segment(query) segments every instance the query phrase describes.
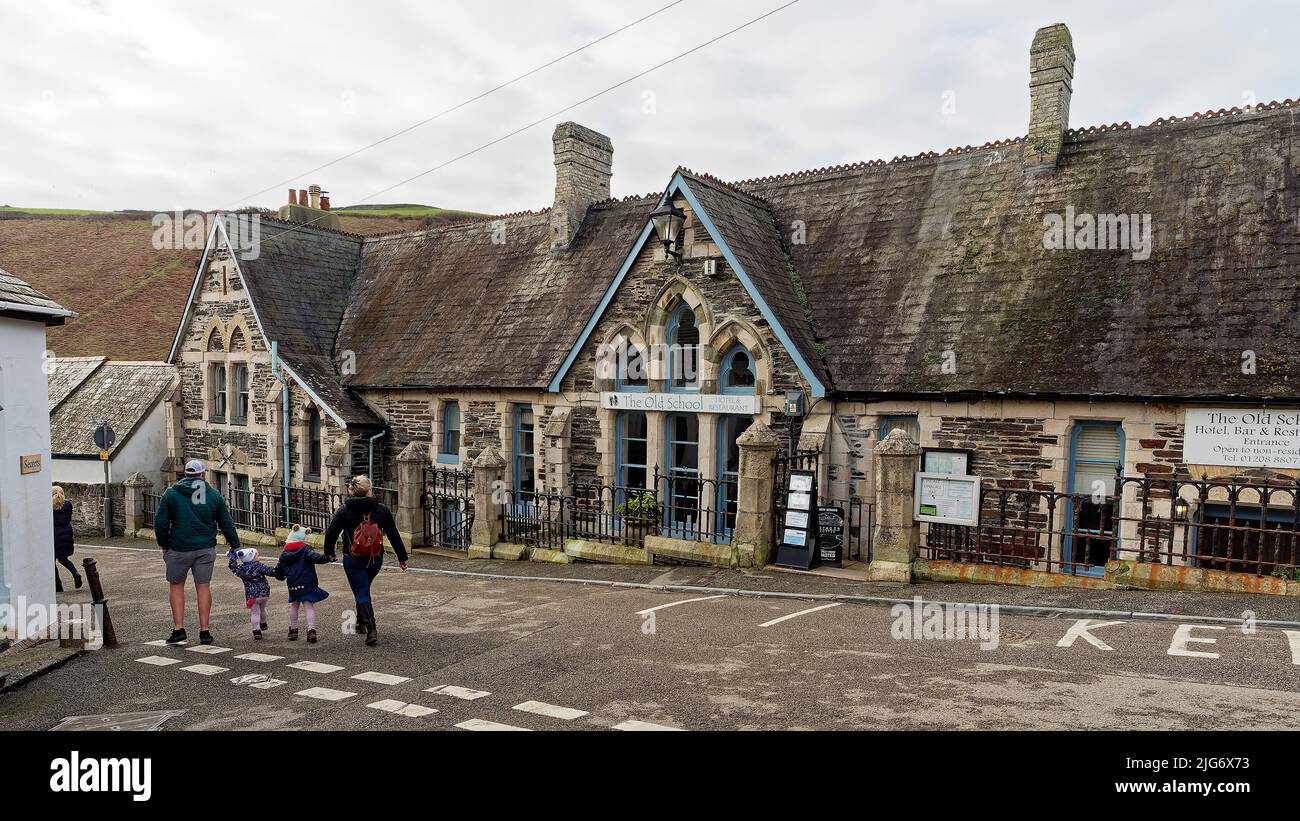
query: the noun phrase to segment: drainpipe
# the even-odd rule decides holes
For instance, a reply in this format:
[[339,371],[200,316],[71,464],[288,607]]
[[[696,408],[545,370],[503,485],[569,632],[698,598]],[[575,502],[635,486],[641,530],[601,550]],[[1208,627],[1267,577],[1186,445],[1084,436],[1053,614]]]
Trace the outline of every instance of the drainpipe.
[[290,465],[290,441],[289,424],[291,411],[290,407],[289,382],[282,374],[279,366],[278,343],[272,340],[271,345],[271,353],[273,374],[282,386],[282,467],[283,471],[282,482],[282,511],[285,527],[289,527],[289,481],[291,472]]
[[386,435],[387,431],[381,431],[369,438],[369,451],[368,476],[374,484],[375,483],[374,472],[374,442]]

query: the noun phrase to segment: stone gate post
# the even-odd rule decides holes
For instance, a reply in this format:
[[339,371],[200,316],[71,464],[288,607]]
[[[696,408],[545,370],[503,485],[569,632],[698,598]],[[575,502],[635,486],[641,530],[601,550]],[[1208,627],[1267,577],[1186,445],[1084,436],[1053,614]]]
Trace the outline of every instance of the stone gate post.
[[773,545],[771,516],[774,478],[773,460],[781,440],[767,425],[760,421],[751,425],[737,440],[740,453],[740,460],[737,484],[737,514],[733,538],[733,545],[739,565],[743,567],[761,567],[767,564],[771,557]]
[[474,519],[471,535],[471,543],[468,553],[469,558],[491,558],[492,548],[500,538],[500,515],[504,500],[496,490],[502,486],[505,461],[494,445],[488,444],[473,462],[473,481]]
[[124,511],[125,515],[124,536],[134,536],[136,532],[143,528],[152,528],[154,523],[150,521],[145,521],[145,506],[144,493],[153,487],[153,482],[141,473],[137,472],[130,475],[124,483]]
[[424,487],[424,469],[428,462],[428,444],[412,441],[398,456],[397,486],[398,506],[396,513],[397,528],[408,546],[418,544],[423,530],[423,509],[421,498]]
[[896,429],[874,447],[875,463],[875,499],[876,525],[873,537],[873,558],[869,566],[869,579],[873,581],[911,582],[912,562],[918,556],[919,528],[914,519],[914,488],[920,450],[919,446],[904,429]]

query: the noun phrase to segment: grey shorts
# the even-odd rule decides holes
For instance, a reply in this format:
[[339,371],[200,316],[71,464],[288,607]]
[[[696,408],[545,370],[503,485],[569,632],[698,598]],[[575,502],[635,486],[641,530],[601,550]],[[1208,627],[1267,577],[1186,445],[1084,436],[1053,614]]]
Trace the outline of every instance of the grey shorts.
[[166,568],[166,577],[168,582],[173,584],[185,582],[188,573],[192,572],[194,584],[210,584],[215,564],[215,548],[193,551],[178,551],[169,549],[162,552]]

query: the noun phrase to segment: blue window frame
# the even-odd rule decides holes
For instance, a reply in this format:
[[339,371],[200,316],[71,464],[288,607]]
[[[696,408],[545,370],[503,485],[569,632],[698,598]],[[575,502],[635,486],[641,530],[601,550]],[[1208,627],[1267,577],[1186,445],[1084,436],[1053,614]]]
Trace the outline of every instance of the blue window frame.
[[665,418],[666,478],[667,488],[661,499],[664,509],[666,535],[682,538],[693,538],[699,522],[699,428],[698,417],[694,414],[671,414]]
[[885,439],[890,432],[900,428],[906,430],[911,436],[913,440],[919,443],[920,439],[920,433],[918,417],[914,414],[906,415],[886,415],[881,417],[879,435],[881,440]]
[[738,415],[723,415],[718,420],[718,452],[719,480],[717,491],[716,509],[722,518],[722,527],[717,541],[728,543],[735,526],[737,511],[739,463],[740,455],[737,440],[753,423],[753,417]]
[[744,394],[751,394],[755,393],[756,378],[753,358],[749,351],[742,345],[736,345],[725,354],[722,360],[720,388],[723,393]]
[[517,496],[522,495],[529,496],[536,491],[535,475],[534,420],[532,405],[516,405],[514,409],[513,458],[514,471],[513,482],[514,490]]
[[643,350],[631,342],[626,342],[619,348],[616,378],[616,389],[622,391],[648,391],[648,364]]
[[688,305],[682,303],[673,314],[668,327],[669,361],[669,390],[684,392],[698,391],[700,382],[700,333],[695,315]]
[[625,488],[648,488],[648,420],[646,414],[640,411],[621,411],[616,418],[616,485]]
[[1086,420],[1074,423],[1070,439],[1069,472],[1069,532],[1062,542],[1062,563],[1075,563],[1074,572],[1079,575],[1102,576],[1116,538],[1116,524],[1112,500],[1116,492],[1116,480],[1123,463],[1124,439],[1121,426],[1119,422]]
[[443,427],[440,447],[436,460],[441,463],[457,463],[459,459],[459,454],[461,438],[461,415],[458,401],[449,401],[444,404],[443,411]]

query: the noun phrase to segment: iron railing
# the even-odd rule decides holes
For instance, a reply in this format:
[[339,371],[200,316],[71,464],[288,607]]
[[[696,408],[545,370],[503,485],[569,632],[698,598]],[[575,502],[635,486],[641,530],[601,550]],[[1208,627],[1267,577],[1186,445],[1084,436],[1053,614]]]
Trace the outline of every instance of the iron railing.
[[144,509],[144,526],[153,528],[158,508],[161,501],[162,494],[149,491],[145,491],[143,495]]
[[421,495],[421,502],[425,545],[454,550],[466,550],[469,545],[474,521],[473,482],[473,471],[426,467],[424,471],[424,488]]
[[849,499],[846,526],[845,558],[865,562],[871,561],[875,519],[875,504],[855,496]]

